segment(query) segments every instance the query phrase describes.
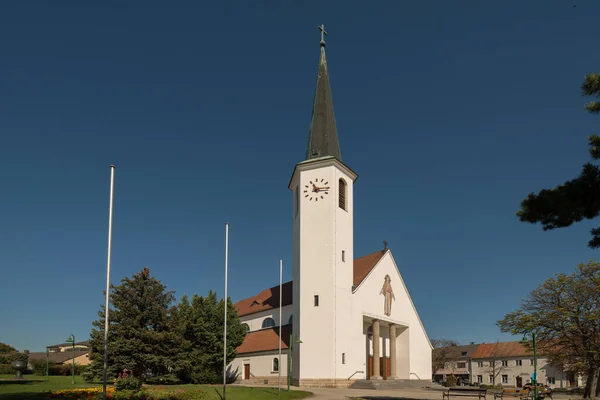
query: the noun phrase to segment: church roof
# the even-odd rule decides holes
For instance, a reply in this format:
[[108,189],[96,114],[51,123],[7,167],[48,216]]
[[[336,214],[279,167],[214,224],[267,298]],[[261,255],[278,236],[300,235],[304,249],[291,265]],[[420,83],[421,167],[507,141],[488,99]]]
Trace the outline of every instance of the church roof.
[[[267,310],[279,308],[279,286],[275,286],[264,290],[256,295],[239,301],[234,304],[236,308],[239,316],[244,316]],[[355,259],[353,266],[353,285],[358,286],[366,277],[379,261],[385,254],[388,250],[380,250],[368,255]],[[282,284],[282,306],[292,305],[292,281]]]
[[313,105],[306,159],[309,160],[326,156],[332,156],[341,161],[341,155],[337,132],[331,91],[325,53],[324,27],[321,26],[322,35],[317,79]]
[[[279,350],[279,345],[278,340],[279,336],[277,327],[264,329],[247,333],[242,344],[236,349],[238,354],[250,353],[275,350]],[[282,326],[282,330],[281,349],[287,349],[289,345],[289,339],[292,332],[292,324]]]

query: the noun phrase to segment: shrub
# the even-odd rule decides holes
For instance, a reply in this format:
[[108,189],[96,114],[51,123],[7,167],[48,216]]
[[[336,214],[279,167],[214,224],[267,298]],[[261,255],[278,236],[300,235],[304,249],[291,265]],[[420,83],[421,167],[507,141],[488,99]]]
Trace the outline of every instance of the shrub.
[[15,374],[16,372],[11,366],[10,364],[0,364],[0,374]]
[[454,387],[457,385],[458,379],[453,375],[449,375],[451,376],[447,376],[445,384],[446,387]]
[[142,386],[142,380],[138,378],[133,375],[133,371],[129,370],[129,372],[126,370],[123,371],[125,372],[119,373],[118,377],[115,382],[115,390],[119,392],[120,391],[139,391]]

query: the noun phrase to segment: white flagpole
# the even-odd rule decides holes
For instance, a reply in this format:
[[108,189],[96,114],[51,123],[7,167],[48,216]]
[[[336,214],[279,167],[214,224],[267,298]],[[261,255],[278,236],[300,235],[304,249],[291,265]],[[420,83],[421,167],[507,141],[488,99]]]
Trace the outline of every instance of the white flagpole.
[[283,323],[282,318],[282,259],[280,258],[279,268],[280,272],[279,293],[280,298],[279,311],[279,345],[278,368],[278,394],[280,394],[281,388],[281,355],[282,327]]
[[227,345],[226,347],[227,339],[227,321],[228,299],[227,289],[228,277],[228,229],[229,227],[227,222],[225,225],[226,229],[225,250],[225,289],[224,312],[224,339],[223,343],[224,347],[223,372],[223,400],[226,400],[226,378],[227,356]]
[[107,357],[108,348],[109,312],[110,286],[110,270],[111,260],[112,238],[113,199],[114,195],[114,180],[115,166],[111,165],[110,195],[109,206],[109,215],[108,238],[107,270],[106,292],[105,296],[106,300],[105,307],[105,316],[104,339],[104,353],[103,376],[103,399],[106,400],[107,396],[107,366],[108,356]]

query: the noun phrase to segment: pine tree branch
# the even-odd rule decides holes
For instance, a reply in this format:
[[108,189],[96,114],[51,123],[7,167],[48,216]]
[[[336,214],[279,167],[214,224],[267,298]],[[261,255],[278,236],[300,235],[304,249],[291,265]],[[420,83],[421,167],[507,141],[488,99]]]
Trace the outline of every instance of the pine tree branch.
[[[600,169],[595,165],[587,163],[578,177],[552,189],[543,189],[537,194],[531,193],[521,203],[521,209],[516,213],[521,222],[541,223],[544,231],[567,227],[584,219],[592,219],[600,215]],[[600,247],[600,229],[596,229],[591,232],[594,237],[589,243],[589,247],[596,248]]]

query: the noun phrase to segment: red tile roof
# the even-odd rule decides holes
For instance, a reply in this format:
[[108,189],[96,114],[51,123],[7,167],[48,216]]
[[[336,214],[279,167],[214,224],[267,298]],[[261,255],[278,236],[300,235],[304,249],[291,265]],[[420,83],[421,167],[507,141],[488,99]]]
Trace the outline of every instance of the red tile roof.
[[359,258],[354,260],[353,271],[353,283],[356,287],[361,283],[380,260],[386,254],[387,250],[381,250]]
[[[279,286],[275,286],[264,290],[256,295],[239,301],[234,304],[236,308],[239,316],[244,316],[267,310],[274,309],[279,307]],[[358,286],[381,259],[388,250],[381,250],[356,259],[355,258],[353,266],[353,285]],[[292,304],[292,281],[282,284],[282,305],[285,306]]]
[[[242,344],[237,349],[238,354],[252,353],[257,352],[274,350],[278,350],[279,346],[279,339],[278,328],[276,327],[250,332],[248,332]],[[286,325],[282,327],[282,332],[281,349],[288,349],[290,336],[292,332],[292,325]]]
[[474,359],[494,358],[494,357],[498,358],[522,356],[532,357],[534,353],[519,342],[514,341],[512,342],[485,343],[478,346],[472,357]]

